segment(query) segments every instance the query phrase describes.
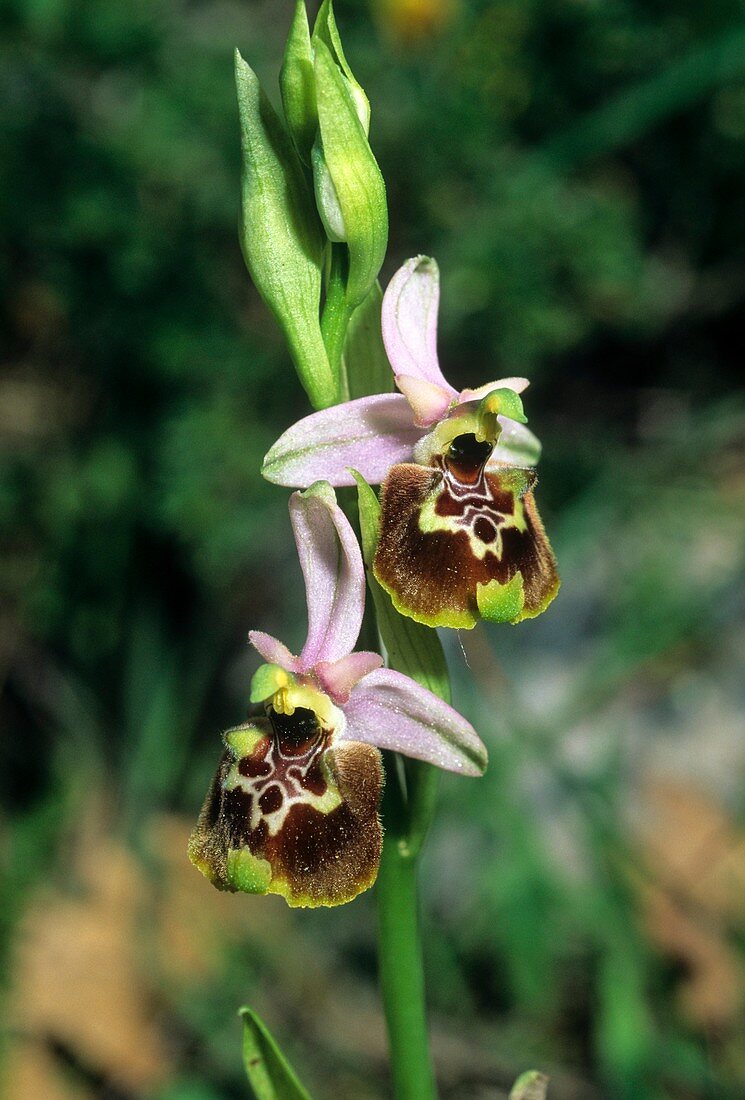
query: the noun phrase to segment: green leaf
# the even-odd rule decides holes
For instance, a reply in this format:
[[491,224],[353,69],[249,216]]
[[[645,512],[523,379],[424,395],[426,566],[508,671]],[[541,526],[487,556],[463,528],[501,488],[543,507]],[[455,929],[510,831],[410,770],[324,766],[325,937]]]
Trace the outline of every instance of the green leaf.
[[393,372],[386,354],[382,338],[381,322],[382,292],[380,285],[376,280],[366,297],[353,313],[347,328],[343,356],[348,379],[350,399],[376,394],[391,392],[393,388]]
[[545,1100],[547,1095],[548,1077],[538,1071],[528,1071],[520,1076],[510,1092],[509,1100]]
[[385,187],[380,170],[370,148],[365,131],[357,113],[348,82],[323,41],[319,40],[315,44],[316,93],[322,153],[334,190],[343,225],[343,235],[349,249],[349,272],[347,282],[347,299],[350,307],[358,305],[373,287],[384,258],[387,244],[388,222]]
[[310,1100],[310,1095],[300,1082],[283,1053],[264,1023],[252,1009],[243,1006],[239,1013],[243,1020],[243,1059],[246,1073],[257,1100]]
[[451,699],[449,677],[443,649],[436,631],[399,614],[394,608],[389,596],[380,586],[372,574],[372,565],[378,538],[380,507],[376,494],[360,474],[354,473],[358,488],[358,503],[363,555],[367,569],[367,579],[374,601],[380,635],[386,650],[390,666],[407,675],[449,703]]
[[298,0],[293,21],[287,41],[279,78],[282,102],[287,126],[298,153],[306,163],[310,165],[310,154],[318,128],[318,119],[315,95],[315,80],[309,24],[304,0]]
[[242,201],[241,244],[248,269],[262,297],[275,316],[285,335],[301,381],[314,407],[321,408],[334,404],[338,398],[338,380],[328,360],[320,329],[319,312],[324,241],[314,204],[305,180],[302,167],[288,135],[264,93],[255,74],[236,50],[236,79],[241,130],[242,164]]

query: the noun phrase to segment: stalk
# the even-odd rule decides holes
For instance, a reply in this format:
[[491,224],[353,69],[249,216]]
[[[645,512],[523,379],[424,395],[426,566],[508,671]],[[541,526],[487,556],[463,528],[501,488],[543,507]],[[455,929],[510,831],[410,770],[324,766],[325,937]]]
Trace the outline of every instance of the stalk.
[[[380,986],[387,1028],[394,1100],[436,1100],[437,1092],[428,1036],[424,976],[419,919],[418,882],[418,858],[434,813],[438,780],[438,770],[417,760],[403,760],[390,753],[384,753],[386,780],[382,812],[385,839],[376,886],[379,930],[378,945]],[[327,353],[344,395],[348,397],[348,383],[343,366],[343,350],[350,314],[347,304],[345,258],[338,245],[332,245],[326,284],[326,299],[320,322]],[[375,650],[380,643],[373,602],[368,602],[359,641]],[[356,498],[342,490],[338,497],[353,526],[360,529]],[[415,668],[400,668],[419,679]]]
[[435,1100],[437,1094],[428,1036],[417,892],[418,854],[423,836],[419,834],[416,854],[410,844],[407,827],[409,812],[394,758],[386,756],[386,791],[383,813],[386,835],[377,883],[379,931],[379,965],[381,989],[388,1033],[394,1096],[398,1100]]

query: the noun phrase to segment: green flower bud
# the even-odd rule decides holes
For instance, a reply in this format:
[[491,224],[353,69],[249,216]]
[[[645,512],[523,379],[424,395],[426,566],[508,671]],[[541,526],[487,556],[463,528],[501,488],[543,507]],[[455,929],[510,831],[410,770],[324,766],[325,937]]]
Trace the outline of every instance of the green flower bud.
[[[323,146],[319,133],[312,148],[311,157],[316,203],[328,237],[334,243],[347,241],[346,229],[337,193],[323,153]],[[366,96],[356,81],[348,79],[345,74],[343,78],[360,122],[367,137],[370,121],[370,106]]]
[[[346,293],[349,307],[357,306],[366,296],[375,282],[386,251],[388,226],[385,184],[368,142],[365,124],[370,118],[364,111],[366,101],[351,93],[355,83],[340,69],[338,49],[333,56],[324,40],[314,33],[316,96],[321,141],[316,143],[313,155],[314,181],[318,208],[330,239],[346,241],[349,253],[349,270]],[[361,120],[357,105],[364,113]]]
[[306,164],[310,163],[311,151],[318,129],[318,118],[315,99],[315,79],[313,63],[313,51],[304,0],[298,0],[292,25],[286,46],[279,78],[282,103],[287,126],[299,155]]
[[242,160],[242,196],[241,243],[246,264],[257,288],[285,334],[299,376],[314,407],[326,407],[338,400],[338,382],[329,362],[322,337],[319,319],[324,243],[313,200],[298,157],[288,134],[262,90],[256,75],[236,51],[236,76],[241,132]]
[[369,101],[362,87],[356,79],[348,63],[342,47],[341,39],[335,19],[332,0],[325,0],[319,10],[313,32],[313,47],[318,40],[324,43],[341,70],[348,84],[349,90],[359,118],[367,136],[369,132],[370,116],[370,106]]

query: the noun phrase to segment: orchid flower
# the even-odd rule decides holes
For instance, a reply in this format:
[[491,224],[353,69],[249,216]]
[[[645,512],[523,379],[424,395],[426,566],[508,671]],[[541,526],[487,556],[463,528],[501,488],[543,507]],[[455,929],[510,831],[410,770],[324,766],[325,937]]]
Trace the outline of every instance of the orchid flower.
[[225,751],[188,848],[191,861],[221,890],[282,894],[291,906],[335,905],[348,901],[375,882],[383,837],[378,812],[383,776],[379,749],[390,749],[464,775],[480,775],[486,767],[486,750],[471,725],[446,703],[408,677],[382,666],[382,658],[373,652],[352,652],[364,617],[365,570],[356,538],[328,483],[318,481],[305,492],[292,494],[290,514],[305,584],[308,615],[307,640],[297,657],[279,639],[254,630],[248,637],[265,662],[253,676],[250,697],[260,714],[224,735]]
[[371,484],[382,483],[380,535],[373,569],[378,582],[388,591],[398,611],[430,626],[471,627],[480,619],[515,622],[541,614],[560,587],[555,561],[532,496],[541,444],[527,428],[520,395],[529,384],[526,378],[510,377],[458,392],[446,381],[439,367],[436,344],[440,273],[434,260],[420,256],[407,261],[392,278],[383,300],[381,333],[400,393],[363,397],[307,416],[284,433],[267,454],[262,472],[271,482],[299,488],[322,476],[335,486],[351,485],[356,470]]

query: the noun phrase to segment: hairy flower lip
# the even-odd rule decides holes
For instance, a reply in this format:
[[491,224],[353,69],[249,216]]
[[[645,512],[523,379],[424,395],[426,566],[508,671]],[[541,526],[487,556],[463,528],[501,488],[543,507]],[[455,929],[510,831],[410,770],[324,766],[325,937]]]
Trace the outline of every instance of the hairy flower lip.
[[442,464],[426,466],[413,463],[394,466],[382,487],[380,534],[373,563],[375,579],[388,593],[398,611],[428,626],[471,629],[481,617],[494,622],[518,622],[542,613],[557,593],[559,584],[555,561],[534,504],[531,489],[535,479],[534,471],[510,466],[491,470],[488,463],[480,467],[471,481],[458,479]]

